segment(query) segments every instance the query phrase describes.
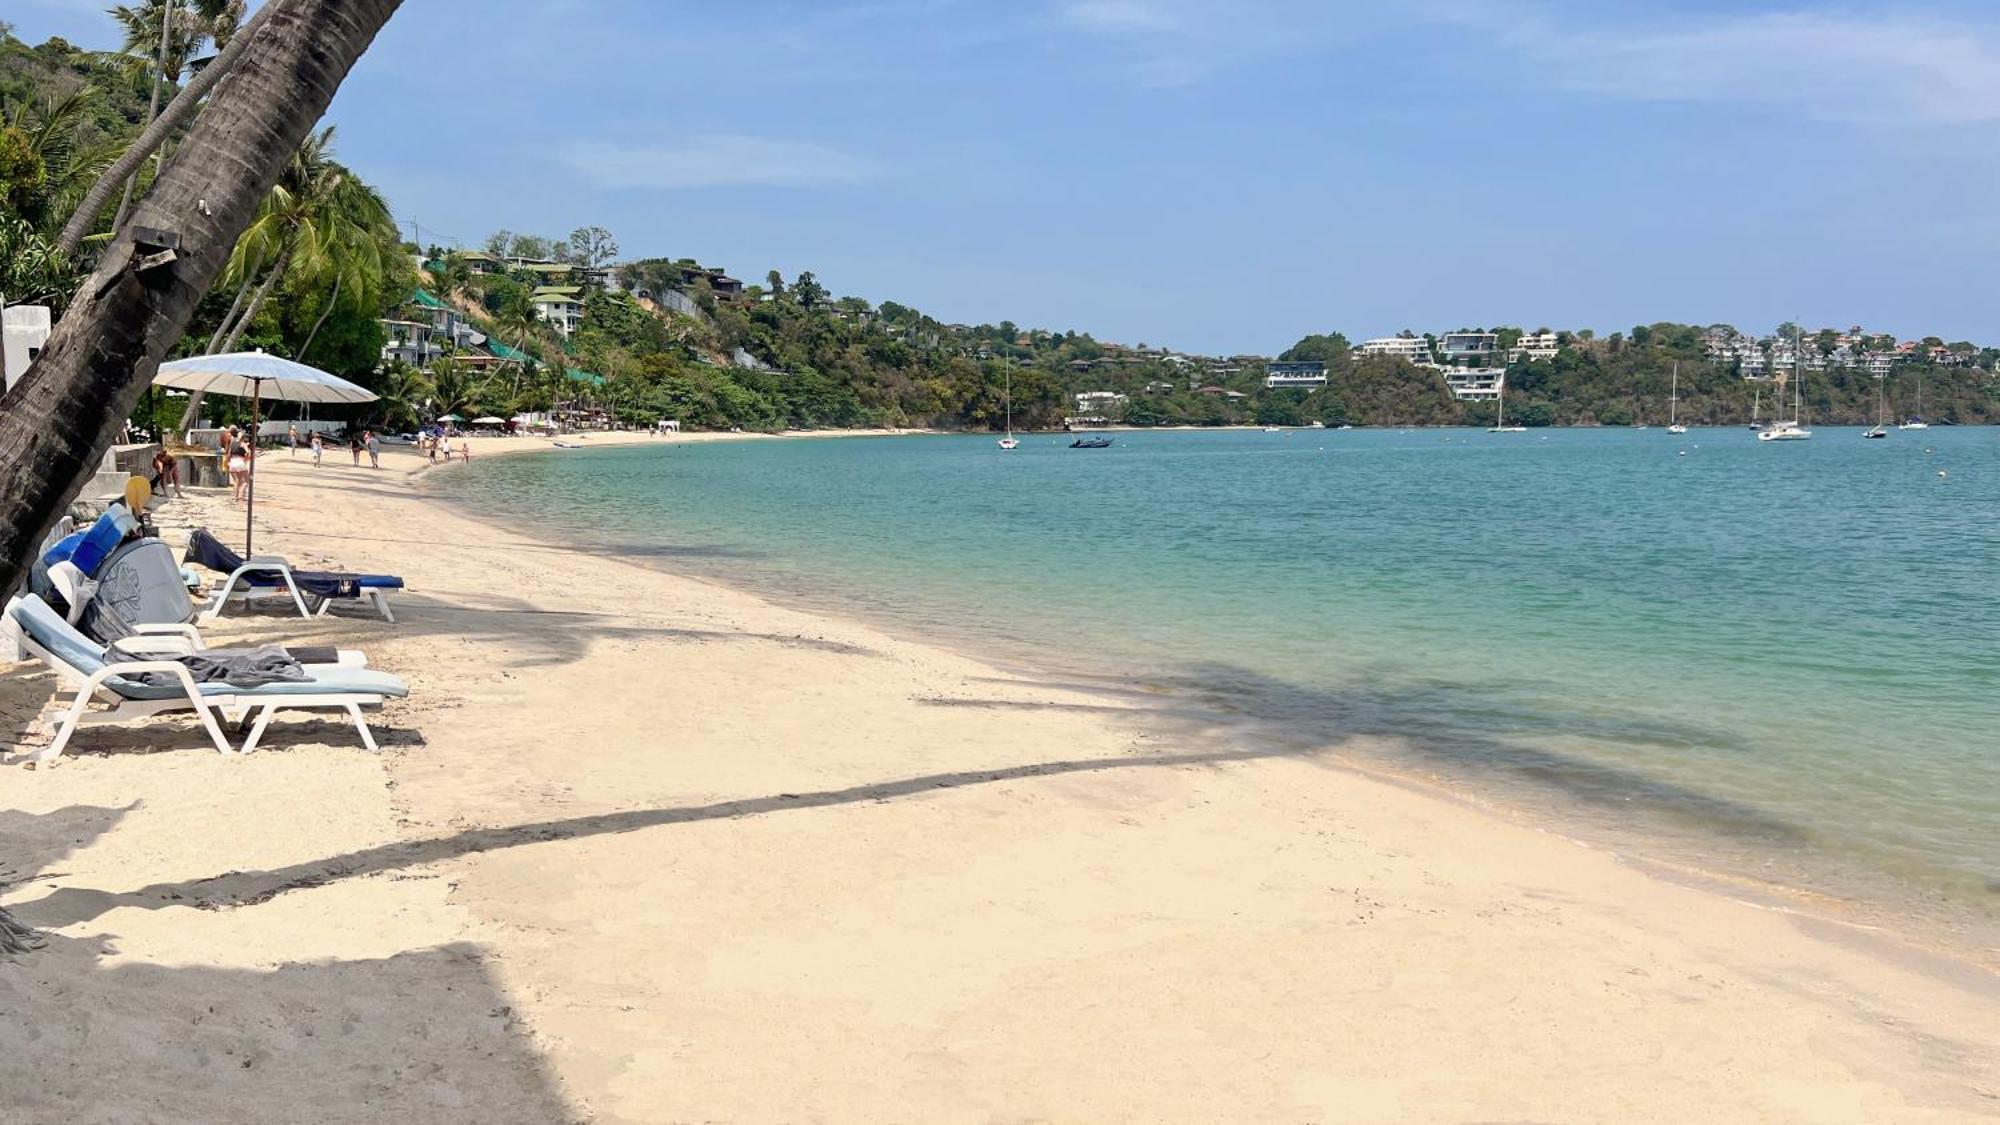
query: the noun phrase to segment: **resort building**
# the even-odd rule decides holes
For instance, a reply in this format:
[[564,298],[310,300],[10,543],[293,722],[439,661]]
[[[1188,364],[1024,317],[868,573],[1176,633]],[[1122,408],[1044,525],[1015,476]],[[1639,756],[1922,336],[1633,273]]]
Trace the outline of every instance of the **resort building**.
[[1490,401],[1499,399],[1504,384],[1506,372],[1504,368],[1455,368],[1444,371],[1445,379],[1454,397],[1461,401]]
[[1273,361],[1267,365],[1264,385],[1268,388],[1297,388],[1308,389],[1324,387],[1329,383],[1325,362],[1316,361]]
[[569,287],[539,289],[530,297],[530,302],[537,316],[565,338],[571,336],[581,324],[584,313],[584,307],[578,290]]
[[421,367],[445,354],[436,340],[431,323],[409,320],[384,319],[380,322],[385,332],[385,340],[382,350],[382,360],[399,362],[414,367]]
[[1865,368],[1868,373],[1877,377],[1884,377],[1890,374],[1898,358],[1893,353],[1881,352],[1870,352],[1864,358]]
[[51,332],[51,308],[37,305],[6,306],[0,314],[0,374],[4,374],[4,388],[10,389],[40,353]]
[[1438,351],[1444,362],[1451,363],[1462,360],[1473,361],[1489,359],[1498,351],[1498,338],[1496,333],[1475,331],[1458,331],[1445,334],[1438,339]]
[[1404,335],[1366,340],[1355,349],[1361,355],[1384,355],[1398,357],[1417,365],[1429,365],[1432,359],[1426,340],[1412,335]]
[[1559,351],[1558,336],[1556,332],[1546,329],[1533,333],[1524,333],[1517,341],[1509,353],[1510,362],[1526,359],[1541,360],[1553,358]]
[[1078,392],[1074,397],[1076,412],[1080,416],[1108,415],[1121,408],[1129,401],[1126,395],[1109,391]]

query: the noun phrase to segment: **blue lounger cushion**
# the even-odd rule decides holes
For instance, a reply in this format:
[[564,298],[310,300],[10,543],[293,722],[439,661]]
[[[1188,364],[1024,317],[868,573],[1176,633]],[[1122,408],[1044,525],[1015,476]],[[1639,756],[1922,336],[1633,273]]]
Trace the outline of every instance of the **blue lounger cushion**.
[[326,665],[306,666],[309,679],[302,681],[283,681],[242,688],[221,681],[197,685],[204,696],[233,696],[243,699],[336,693],[374,695],[390,698],[402,698],[408,695],[407,683],[395,675],[367,668],[349,668]]

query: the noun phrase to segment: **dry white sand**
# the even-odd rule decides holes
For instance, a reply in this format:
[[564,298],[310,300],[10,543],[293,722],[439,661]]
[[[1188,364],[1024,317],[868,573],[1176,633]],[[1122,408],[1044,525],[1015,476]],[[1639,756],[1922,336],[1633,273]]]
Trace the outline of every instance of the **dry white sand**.
[[[44,950],[0,965],[0,1117],[8,1121],[401,1122],[1037,1120],[1938,1121],[2000,1116],[2000,991],[1989,968],[1919,953],[1886,936],[1663,879],[1508,815],[1354,773],[1335,746],[1275,751],[1189,719],[1167,722],[1126,695],[1037,681],[844,620],[777,607],[736,591],[492,529],[414,493],[415,454],[393,449],[381,471],[266,456],[259,547],[408,576],[398,620],[233,618],[221,635],[357,645],[414,688],[378,718],[379,757],[337,723],[286,719],[248,759],[215,755],[189,724],[88,730],[56,767],[0,770],[0,901],[51,935]],[[0,682],[0,720],[20,743],[48,692],[46,677],[16,672]],[[166,508],[169,538],[190,521],[241,522],[214,496]],[[538,442],[480,442],[474,458]]]

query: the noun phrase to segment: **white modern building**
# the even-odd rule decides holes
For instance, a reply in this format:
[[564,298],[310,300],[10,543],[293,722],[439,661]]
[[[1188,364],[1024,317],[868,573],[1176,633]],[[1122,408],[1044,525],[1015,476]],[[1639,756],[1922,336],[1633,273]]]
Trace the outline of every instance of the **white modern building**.
[[1448,363],[1460,360],[1482,360],[1493,356],[1498,350],[1498,338],[1496,333],[1473,331],[1457,331],[1443,334],[1438,341],[1438,350],[1442,359]]
[[1419,365],[1427,365],[1433,362],[1426,341],[1419,336],[1394,336],[1365,340],[1354,350],[1362,355],[1382,355],[1398,357]]
[[52,323],[51,311],[47,306],[29,305],[7,306],[0,314],[0,371],[4,373],[4,387],[9,390],[39,354],[50,335]]
[[584,314],[584,307],[579,297],[572,293],[538,292],[531,299],[531,304],[539,318],[547,323],[565,338],[571,336],[581,324]]
[[1318,361],[1274,361],[1266,365],[1265,387],[1270,389],[1285,388],[1311,389],[1325,387],[1329,381],[1325,363]]
[[1524,359],[1541,360],[1553,358],[1559,351],[1557,333],[1549,329],[1534,333],[1524,333],[1516,342],[1509,354],[1510,360],[1520,360]]
[[1128,397],[1123,394],[1107,391],[1094,391],[1075,394],[1076,414],[1084,416],[1110,415],[1128,402]]
[[1477,368],[1447,369],[1444,374],[1447,383],[1454,397],[1461,401],[1492,401],[1500,398],[1505,380],[1505,368]]

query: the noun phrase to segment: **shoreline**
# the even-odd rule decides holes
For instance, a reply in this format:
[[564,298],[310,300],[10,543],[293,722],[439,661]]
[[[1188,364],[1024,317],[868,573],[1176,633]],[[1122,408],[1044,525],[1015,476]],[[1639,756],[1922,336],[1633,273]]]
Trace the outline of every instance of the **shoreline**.
[[[1939,899],[1930,885],[1909,884],[1887,871],[1859,867],[1853,856],[1800,855],[1771,843],[1737,844],[1713,825],[1668,824],[1672,814],[1655,811],[1655,822],[1642,827],[1612,824],[1521,778],[1417,766],[1379,736],[1356,736],[1343,743],[1327,767],[1459,806],[1617,857],[1618,861],[1692,888],[1743,899],[1810,924],[1847,931],[1854,940],[1895,950],[1899,956],[1964,965],[2000,978],[2000,920],[1973,898]],[[797,612],[885,633],[905,643],[937,648],[1010,677],[1062,683],[1085,694],[1118,701],[1134,723],[1144,723],[1171,698],[1177,711],[1201,713],[1214,728],[1229,726],[1242,738],[1267,741],[1288,739],[1229,703],[1199,701],[1197,692],[1168,667],[1135,668],[1087,661],[1051,662],[1019,651],[1000,656],[973,646],[974,637],[933,621],[839,608],[822,596],[768,589],[682,565],[664,557],[626,560],[655,572],[757,599]],[[440,495],[417,482],[426,501],[444,504],[482,523],[504,527],[501,515],[465,498]],[[672,444],[674,440],[613,432],[599,449]],[[797,431],[769,438],[847,437],[869,433]],[[690,444],[741,439],[748,434],[698,434]],[[499,450],[506,455],[569,451],[539,446]],[[1143,690],[1123,686],[1136,677]]]
[[[100,728],[57,768],[17,774],[9,909],[51,933],[51,946],[0,978],[0,997],[46,1032],[0,1063],[32,1116],[158,1115],[148,1083],[187,1092],[197,1063],[124,1044],[179,1041],[232,1060],[177,1110],[214,1121],[281,1119],[310,1104],[327,1120],[580,1120],[1045,1117],[1200,1119],[1587,1117],[1681,1121],[1723,1107],[1760,1119],[1975,1119],[1992,1112],[2000,1075],[1994,978],[1883,951],[1732,894],[1681,886],[1617,857],[1484,809],[1360,774],[1315,745],[1267,746],[1229,731],[1150,728],[1140,707],[659,566],[535,539],[533,528],[493,525],[420,488],[429,467],[393,446],[381,472],[275,461],[259,498],[259,542],[303,560],[363,563],[411,578],[394,626],[357,617],[225,619],[224,636],[350,644],[412,683],[412,698],[383,712],[377,758],[334,725],[281,720],[256,756],[222,759],[179,728]],[[162,527],[232,514],[212,495],[166,511]],[[38,687],[11,676],[1,709],[15,722]]]

